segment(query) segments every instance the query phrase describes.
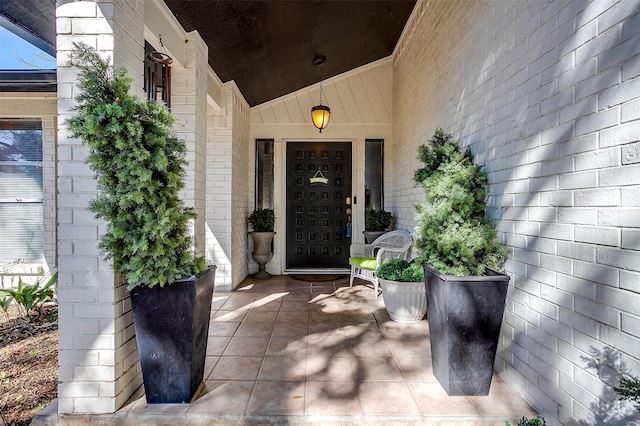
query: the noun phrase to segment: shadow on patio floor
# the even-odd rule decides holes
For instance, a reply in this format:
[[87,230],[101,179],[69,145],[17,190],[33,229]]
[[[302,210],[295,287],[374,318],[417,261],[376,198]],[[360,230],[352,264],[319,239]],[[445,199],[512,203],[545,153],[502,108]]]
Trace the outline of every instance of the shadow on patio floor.
[[285,276],[278,276],[266,281],[248,279],[232,293],[215,292],[209,335],[205,383],[190,405],[147,405],[141,391],[116,413],[109,416],[87,416],[88,424],[112,421],[120,425],[303,424],[354,424],[505,425],[504,421],[536,416],[536,412],[504,382],[494,375],[490,395],[481,397],[448,397],[433,375],[427,320],[414,324],[401,324],[391,321],[385,310],[382,297],[376,297],[372,288],[361,284],[348,287],[348,275],[331,281],[304,281]]

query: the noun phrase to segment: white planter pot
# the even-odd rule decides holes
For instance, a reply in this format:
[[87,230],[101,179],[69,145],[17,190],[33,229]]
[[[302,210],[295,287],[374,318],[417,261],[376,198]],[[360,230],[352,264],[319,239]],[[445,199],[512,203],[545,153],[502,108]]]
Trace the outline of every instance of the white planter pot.
[[402,282],[379,279],[380,284],[386,309],[392,320],[401,323],[417,323],[423,319],[427,310],[427,303],[424,282]]

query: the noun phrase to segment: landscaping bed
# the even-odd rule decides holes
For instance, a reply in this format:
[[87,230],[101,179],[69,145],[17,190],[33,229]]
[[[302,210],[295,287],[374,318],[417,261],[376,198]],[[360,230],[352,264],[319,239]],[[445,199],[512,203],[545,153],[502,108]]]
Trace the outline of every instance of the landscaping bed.
[[41,313],[25,317],[19,315],[18,310],[12,305],[6,315],[0,311],[0,425],[17,426],[29,425],[34,416],[57,397],[58,361],[58,335],[57,306],[44,307]]

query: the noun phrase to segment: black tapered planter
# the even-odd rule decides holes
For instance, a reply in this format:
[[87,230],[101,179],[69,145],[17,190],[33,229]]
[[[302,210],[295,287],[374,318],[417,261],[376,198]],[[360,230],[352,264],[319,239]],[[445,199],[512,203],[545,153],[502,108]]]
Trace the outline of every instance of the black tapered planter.
[[488,395],[494,368],[494,364],[510,276],[492,271],[482,276],[465,276],[461,277],[444,275],[424,264],[429,330],[434,374],[448,395]]
[[189,403],[203,379],[215,272],[216,267],[213,266],[197,275],[174,283],[163,288],[142,286],[136,287],[130,292],[139,354],[147,403],[151,404],[168,403]]

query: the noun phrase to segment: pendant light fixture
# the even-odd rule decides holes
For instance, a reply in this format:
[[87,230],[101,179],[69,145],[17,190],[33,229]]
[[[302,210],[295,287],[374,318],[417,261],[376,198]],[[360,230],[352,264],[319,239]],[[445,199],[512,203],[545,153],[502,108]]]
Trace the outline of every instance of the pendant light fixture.
[[317,55],[313,60],[313,65],[320,67],[320,94],[319,105],[313,106],[311,109],[311,115],[312,121],[315,127],[318,128],[320,133],[322,133],[322,130],[327,127],[330,119],[330,109],[327,105],[322,105],[322,96],[323,92],[322,87],[322,64],[326,61],[326,57],[321,55]]

